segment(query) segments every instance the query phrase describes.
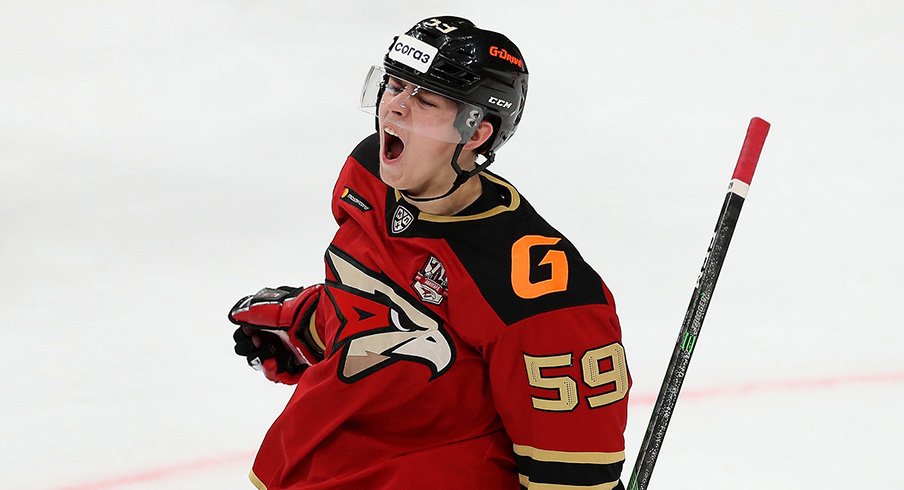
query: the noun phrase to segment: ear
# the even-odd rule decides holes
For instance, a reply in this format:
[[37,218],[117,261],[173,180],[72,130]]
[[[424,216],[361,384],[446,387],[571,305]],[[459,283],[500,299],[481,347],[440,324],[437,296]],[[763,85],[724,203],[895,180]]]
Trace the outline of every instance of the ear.
[[473,150],[479,147],[487,141],[493,135],[493,127],[491,123],[483,119],[469,140],[464,146],[463,149],[468,150]]

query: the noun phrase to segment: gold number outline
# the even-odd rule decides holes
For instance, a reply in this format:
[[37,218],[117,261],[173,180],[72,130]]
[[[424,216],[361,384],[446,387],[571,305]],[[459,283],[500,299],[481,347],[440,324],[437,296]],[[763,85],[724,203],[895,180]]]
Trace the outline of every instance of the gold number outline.
[[[597,348],[587,350],[581,358],[582,378],[583,384],[589,388],[597,388],[610,384],[615,384],[614,390],[604,393],[586,397],[589,408],[594,409],[610,405],[624,399],[628,392],[629,386],[629,378],[624,348],[620,343],[614,342]],[[599,362],[607,358],[611,358],[612,368],[603,372],[599,371]]]
[[[602,346],[586,350],[581,357],[581,371],[583,385],[588,388],[596,388],[610,384],[615,385],[613,390],[597,395],[585,396],[589,409],[601,408],[618,402],[624,399],[629,389],[629,374],[623,346],[617,341]],[[556,368],[573,367],[573,353],[536,356],[522,352],[527,372],[528,383],[531,387],[549,390],[558,390],[559,399],[542,398],[531,395],[532,406],[537,410],[553,412],[573,412],[580,404],[580,395],[577,382],[569,375],[543,377],[542,370],[546,368]],[[601,372],[599,366],[600,361],[607,358],[611,359],[612,368]]]
[[541,356],[535,356],[525,353],[523,355],[528,378],[528,384],[532,387],[549,390],[558,390],[559,398],[554,399],[531,396],[532,405],[537,410],[553,412],[571,412],[580,405],[577,382],[569,375],[545,377],[541,371],[546,368],[554,368],[571,367],[573,363],[573,354],[569,352],[564,354]]

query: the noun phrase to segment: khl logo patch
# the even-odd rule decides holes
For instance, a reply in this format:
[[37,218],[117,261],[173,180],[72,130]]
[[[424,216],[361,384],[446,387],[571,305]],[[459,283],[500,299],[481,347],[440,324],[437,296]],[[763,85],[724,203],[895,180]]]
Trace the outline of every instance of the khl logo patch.
[[414,216],[403,206],[399,205],[394,213],[391,225],[391,230],[395,235],[403,232],[414,222]]

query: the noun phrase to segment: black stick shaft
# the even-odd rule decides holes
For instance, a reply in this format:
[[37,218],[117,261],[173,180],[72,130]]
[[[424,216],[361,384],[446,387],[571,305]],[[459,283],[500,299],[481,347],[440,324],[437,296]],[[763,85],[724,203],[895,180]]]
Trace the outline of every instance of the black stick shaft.
[[639,452],[628,486],[628,490],[646,490],[648,485],[684,380],[708,308],[760,154],[770,124],[759,118],[752,118],[744,143],[716,225],[715,230],[691,299]]

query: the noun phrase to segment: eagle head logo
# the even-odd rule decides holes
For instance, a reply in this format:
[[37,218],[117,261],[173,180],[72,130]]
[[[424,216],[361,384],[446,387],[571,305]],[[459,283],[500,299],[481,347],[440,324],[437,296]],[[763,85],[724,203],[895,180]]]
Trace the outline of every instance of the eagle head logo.
[[340,327],[333,346],[333,353],[341,348],[342,352],[338,375],[343,381],[351,383],[399,361],[410,361],[420,363],[430,368],[432,380],[444,373],[451,365],[455,356],[453,344],[441,326],[441,321],[432,313],[418,305],[416,301],[400,288],[392,286],[386,278],[366,268],[338,250],[331,248],[327,253],[328,264],[336,276],[337,282],[327,282],[326,291],[340,320]]

